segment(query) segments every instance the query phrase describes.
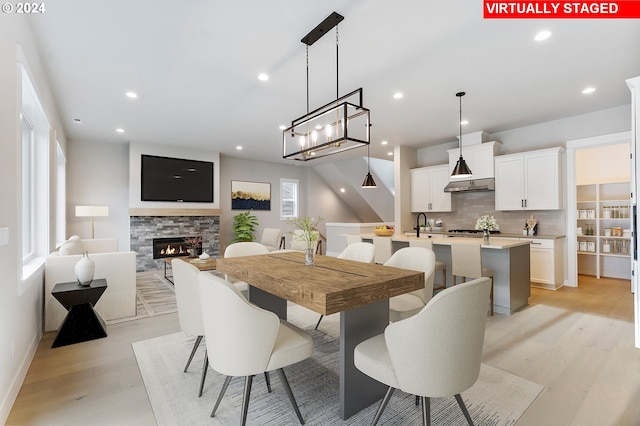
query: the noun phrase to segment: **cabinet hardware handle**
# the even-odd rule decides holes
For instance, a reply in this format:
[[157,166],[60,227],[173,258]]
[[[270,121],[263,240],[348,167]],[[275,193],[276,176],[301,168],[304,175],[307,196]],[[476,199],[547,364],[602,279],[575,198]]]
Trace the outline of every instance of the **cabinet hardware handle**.
[[540,242],[533,242],[532,240],[531,245],[542,245],[542,243]]

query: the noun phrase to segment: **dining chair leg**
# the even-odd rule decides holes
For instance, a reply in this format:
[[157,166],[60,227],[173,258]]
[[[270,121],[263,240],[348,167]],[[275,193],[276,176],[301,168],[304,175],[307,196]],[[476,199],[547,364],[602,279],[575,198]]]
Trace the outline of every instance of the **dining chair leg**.
[[277,372],[292,406],[300,422],[303,426],[305,423],[291,389],[288,381],[286,377],[283,368],[277,370]]
[[420,398],[417,394],[415,397],[415,405],[418,406],[420,402]]
[[208,359],[207,352],[205,349],[205,352],[203,366],[202,372],[200,385],[199,394],[198,396],[201,397],[203,392],[203,389],[207,372],[208,366]]
[[215,404],[210,416],[210,417],[214,417],[216,411],[223,397],[232,378],[231,376],[227,376],[224,383],[220,393]]
[[268,372],[265,372],[264,374],[267,387],[268,391],[268,393],[271,393],[272,391],[270,380],[270,377]]
[[185,367],[183,372],[185,372],[186,373],[189,366],[192,360],[197,349],[198,348],[203,337],[204,336],[197,336],[197,338],[194,345],[187,363]]
[[371,426],[375,426],[379,420],[394,391],[396,389],[390,386],[387,391],[376,413]]
[[456,394],[455,397],[467,421],[470,426],[474,426],[474,424],[465,404],[460,394]]
[[430,398],[428,397],[422,397],[422,403],[423,425],[425,426],[429,426],[431,425],[430,416]]
[[253,375],[249,375],[251,376],[246,376],[244,389],[242,406],[241,423],[242,426],[245,426],[247,417],[251,388],[253,379]]
[[320,323],[323,318],[323,315],[321,315],[314,329],[317,330],[318,327]]

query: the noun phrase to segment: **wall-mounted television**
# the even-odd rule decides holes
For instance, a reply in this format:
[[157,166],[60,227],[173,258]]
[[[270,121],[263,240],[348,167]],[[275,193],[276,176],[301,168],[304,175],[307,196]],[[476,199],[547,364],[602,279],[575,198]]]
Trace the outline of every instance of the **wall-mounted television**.
[[213,162],[148,155],[142,154],[141,159],[141,201],[187,202],[213,202],[213,174],[214,166]]

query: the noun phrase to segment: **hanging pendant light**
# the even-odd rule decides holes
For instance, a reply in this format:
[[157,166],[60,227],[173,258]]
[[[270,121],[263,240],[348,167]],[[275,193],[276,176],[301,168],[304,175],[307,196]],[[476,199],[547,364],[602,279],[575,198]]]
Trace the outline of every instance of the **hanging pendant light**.
[[463,157],[462,152],[462,97],[467,93],[463,92],[459,92],[455,94],[460,100],[460,105],[459,128],[459,149],[460,155],[455,167],[453,171],[451,176],[454,176],[458,178],[468,178],[472,177],[472,172],[466,163]]
[[[307,113],[291,121],[291,126],[283,130],[283,158],[298,161],[307,161],[342,152],[369,144],[370,111],[363,106],[363,89],[359,88],[344,96],[339,96],[339,65],[338,24],[345,18],[334,11],[300,41],[306,45],[307,57],[306,71],[307,75]],[[336,99],[312,111],[309,108],[309,47],[335,27],[336,31]]]
[[362,185],[362,188],[376,188],[377,186],[370,172],[370,160],[369,149],[369,145],[367,145],[367,157],[368,171]]

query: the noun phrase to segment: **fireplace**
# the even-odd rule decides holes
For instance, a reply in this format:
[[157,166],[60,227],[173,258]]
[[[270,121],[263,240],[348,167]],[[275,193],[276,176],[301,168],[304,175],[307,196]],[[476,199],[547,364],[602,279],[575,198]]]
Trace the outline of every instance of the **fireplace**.
[[[185,237],[172,237],[168,238],[154,238],[152,241],[152,255],[153,259],[160,259],[170,257],[186,256],[189,255],[189,248],[185,241]],[[202,246],[198,247],[198,254],[202,254]]]

